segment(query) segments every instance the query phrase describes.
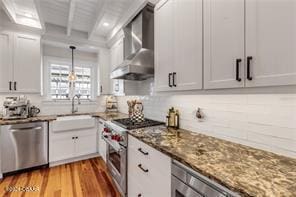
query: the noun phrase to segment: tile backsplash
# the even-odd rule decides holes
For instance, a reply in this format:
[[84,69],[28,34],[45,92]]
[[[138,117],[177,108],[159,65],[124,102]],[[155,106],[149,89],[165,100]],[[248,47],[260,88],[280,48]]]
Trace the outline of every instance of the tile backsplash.
[[[64,102],[54,102],[44,101],[43,97],[37,94],[28,94],[26,95],[29,100],[30,100],[31,104],[36,106],[36,107],[40,108],[41,112],[39,113],[42,115],[60,114],[67,113],[71,113],[71,103],[70,101]],[[85,101],[86,102],[81,101],[81,105],[77,105],[77,100],[75,100],[75,103],[78,108],[79,112],[87,112],[104,111],[105,108],[100,107],[101,105],[96,100],[91,102]],[[0,94],[0,116],[2,113],[3,109],[3,105],[2,105],[4,101],[7,96],[20,96],[17,94],[13,95],[13,94],[6,95],[4,94]]]
[[[182,128],[227,140],[280,154],[296,158],[296,94],[233,94],[231,95],[189,95],[159,96],[118,97],[120,111],[127,113],[127,106],[126,101],[133,98],[138,98],[142,100],[144,105],[144,111],[145,117],[157,120],[164,121],[168,108],[173,106],[180,110],[180,126]],[[195,117],[196,109],[200,107],[205,116],[204,120],[199,120]]]
[[[146,117],[157,120],[164,121],[168,109],[173,106],[180,110],[180,126],[182,128],[242,144],[284,155],[296,158],[296,94],[216,94],[205,95],[181,95],[133,96],[126,96],[118,97],[119,109],[123,113],[128,113],[127,100],[136,98],[142,100],[144,105],[144,112]],[[44,102],[40,95],[27,95],[32,103],[41,109],[41,114],[71,113],[71,103],[64,103]],[[105,111],[105,96],[97,97],[97,101],[89,103],[85,103],[79,106],[79,112]],[[205,116],[204,120],[199,120],[195,117],[196,109],[200,107]],[[0,95],[0,103],[2,103],[6,95]],[[2,113],[2,104],[0,109]]]

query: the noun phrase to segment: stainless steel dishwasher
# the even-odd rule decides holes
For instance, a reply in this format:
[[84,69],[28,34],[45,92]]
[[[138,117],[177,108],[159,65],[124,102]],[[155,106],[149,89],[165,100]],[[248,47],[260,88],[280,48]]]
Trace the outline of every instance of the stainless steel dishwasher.
[[4,175],[12,172],[29,168],[37,167],[45,165],[48,165],[48,122],[37,122],[35,123],[29,123],[9,125],[1,126],[0,140],[1,146],[1,170]]
[[172,197],[239,197],[240,195],[231,191],[219,184],[196,172],[184,165],[176,161],[172,161],[172,180],[171,178],[172,185]]

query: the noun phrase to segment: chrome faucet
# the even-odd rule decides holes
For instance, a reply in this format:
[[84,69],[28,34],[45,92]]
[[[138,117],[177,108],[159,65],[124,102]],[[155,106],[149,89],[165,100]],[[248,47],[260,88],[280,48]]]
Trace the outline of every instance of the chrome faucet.
[[78,112],[78,107],[75,108],[75,97],[77,97],[78,103],[79,106],[81,104],[80,99],[80,95],[74,95],[72,98],[72,114],[75,114],[73,113]]

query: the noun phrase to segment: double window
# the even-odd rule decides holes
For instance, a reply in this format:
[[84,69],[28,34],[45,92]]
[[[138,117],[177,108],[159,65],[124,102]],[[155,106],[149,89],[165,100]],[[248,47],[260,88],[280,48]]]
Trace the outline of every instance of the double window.
[[95,97],[96,81],[96,67],[95,63],[91,62],[75,61],[74,70],[77,78],[73,84],[71,84],[68,78],[69,74],[71,70],[71,60],[60,59],[51,57],[46,57],[45,64],[46,62],[47,71],[45,74],[45,78],[47,78],[45,81],[46,84],[45,87],[47,94],[47,99],[52,100],[69,100],[71,95],[79,95],[81,99],[92,99]]

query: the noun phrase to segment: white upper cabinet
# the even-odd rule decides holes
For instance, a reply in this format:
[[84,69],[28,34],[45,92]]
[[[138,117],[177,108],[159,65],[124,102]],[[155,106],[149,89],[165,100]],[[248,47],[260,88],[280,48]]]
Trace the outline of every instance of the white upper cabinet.
[[[123,38],[121,38],[112,46],[110,50],[111,60],[111,72],[118,66],[123,62],[124,58],[124,51]],[[112,79],[111,88],[112,86],[112,93],[117,96],[121,96],[124,95],[124,80]]]
[[203,24],[202,17],[202,0],[175,0],[174,7],[174,62],[174,70],[173,75],[176,87],[173,88],[176,90],[187,90],[202,89],[202,85],[203,81],[202,75],[203,43],[203,35],[202,28]]
[[12,38],[11,34],[4,32],[0,32],[0,92],[9,92],[12,87],[13,70],[12,69],[12,42],[13,38]]
[[40,86],[41,86],[40,82],[41,70],[40,72],[41,66],[40,40],[40,38],[38,37],[31,36],[19,34],[15,34],[14,43],[14,87],[16,91],[21,92],[25,92],[36,93],[40,92]]
[[202,0],[165,0],[158,3],[155,9],[155,85],[156,91],[166,91],[187,90],[202,89],[202,30]]
[[244,87],[244,21],[244,0],[206,0],[204,3],[204,83],[205,89],[227,88]]
[[41,75],[40,71],[41,67],[40,39],[40,37],[8,32],[0,32],[0,37],[0,92],[7,92],[30,93],[40,93]]
[[99,79],[98,84],[98,96],[103,95],[107,95],[111,93],[110,88],[110,50],[101,48],[99,51],[98,56],[99,63],[98,64],[99,67],[98,72]]
[[171,90],[172,86],[170,80],[173,71],[174,57],[174,45],[173,43],[174,39],[173,16],[174,18],[173,8],[173,4],[174,0],[165,0],[156,5],[154,14],[155,18],[155,33],[154,38],[155,36],[155,91],[164,91]]
[[266,1],[258,0],[248,0],[246,3],[246,55],[248,59],[246,67],[246,72],[248,76],[246,78],[246,87],[263,86],[286,85],[296,84],[296,0],[270,0]]

